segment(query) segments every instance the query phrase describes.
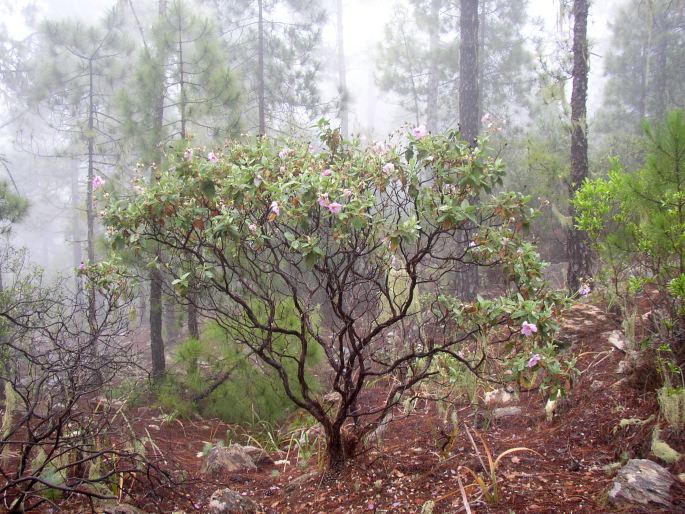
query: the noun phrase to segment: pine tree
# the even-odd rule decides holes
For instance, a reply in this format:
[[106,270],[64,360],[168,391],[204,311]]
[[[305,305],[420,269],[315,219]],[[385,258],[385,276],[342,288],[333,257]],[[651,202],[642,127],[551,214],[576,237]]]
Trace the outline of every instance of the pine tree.
[[[588,176],[587,106],[587,98],[589,59],[587,36],[587,25],[589,9],[588,0],[574,0],[573,7],[573,18],[574,22],[573,37],[573,82],[571,104],[571,177],[569,192],[571,198]],[[589,278],[591,274],[591,256],[588,237],[586,233],[577,229],[574,224],[569,228],[567,247],[569,262],[567,281],[570,291],[576,292],[583,281]],[[575,220],[575,210],[572,205],[570,211],[571,218]]]
[[230,46],[235,50],[229,54],[229,58],[243,78],[243,88],[246,93],[245,107],[241,121],[247,127],[262,135],[271,132],[282,132],[301,127],[323,112],[317,81],[320,65],[314,54],[321,40],[321,29],[325,19],[325,14],[318,0],[204,0],[214,6]]
[[[151,165],[151,180],[163,163],[162,144],[193,137],[199,143],[215,143],[238,131],[239,124],[239,90],[235,75],[227,63],[228,49],[220,36],[218,28],[209,18],[195,14],[190,3],[182,0],[175,0],[169,4],[160,0],[157,21],[154,25],[151,37],[143,33],[144,48],[140,57],[133,87],[119,98],[126,113],[127,133],[137,144],[133,151],[141,156],[143,161]],[[159,270],[153,268],[151,272],[150,311],[151,341],[153,349],[153,376],[158,377],[164,373],[164,344],[162,336],[163,314],[162,298],[163,276]],[[192,296],[188,304],[188,329],[191,337],[199,338],[199,324]]]
[[626,127],[634,133],[641,133],[640,121],[645,118],[660,121],[668,110],[685,105],[685,14],[685,2],[681,0],[630,0],[618,13],[611,27],[612,36],[610,49],[606,57],[606,72],[608,79],[605,91],[605,107],[601,114],[604,131],[613,131]]
[[[95,263],[95,225],[94,190],[119,160],[119,123],[114,115],[112,100],[114,92],[113,83],[122,77],[125,67],[126,58],[132,47],[117,29],[121,19],[121,13],[113,8],[98,25],[88,26],[76,21],[45,22],[40,29],[38,46],[32,59],[27,64],[31,70],[31,82],[29,91],[34,109],[58,135],[58,146],[56,150],[61,156],[80,162],[86,169],[86,220],[87,226],[86,253],[89,264]],[[95,326],[95,291],[91,289],[87,292],[90,325]]]
[[[417,123],[424,119],[431,131],[438,131],[456,127],[461,118],[459,110],[459,89],[462,83],[459,66],[461,7],[445,0],[408,0],[408,5],[398,4],[392,21],[386,25],[384,42],[380,45],[377,80],[381,89],[395,93]],[[501,118],[506,118],[510,112],[526,106],[531,81],[532,57],[527,50],[522,28],[526,21],[526,3],[514,3],[503,0],[482,0],[478,2],[477,79],[480,85],[477,112],[490,112]]]

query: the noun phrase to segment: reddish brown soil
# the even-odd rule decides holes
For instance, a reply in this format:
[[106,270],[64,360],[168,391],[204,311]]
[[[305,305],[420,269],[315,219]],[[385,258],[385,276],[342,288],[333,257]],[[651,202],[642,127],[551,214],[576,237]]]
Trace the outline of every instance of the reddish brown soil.
[[[612,477],[603,467],[619,461],[622,456],[647,457],[653,422],[619,429],[620,420],[626,418],[646,419],[658,411],[654,392],[637,390],[614,371],[623,355],[611,347],[601,333],[618,327],[616,321],[593,305],[581,304],[574,307],[567,317],[562,333],[573,340],[571,351],[578,356],[577,367],[581,372],[570,397],[552,422],[546,420],[543,397],[537,392],[522,393],[520,403],[525,415],[509,418],[477,429],[495,456],[512,447],[525,446],[539,453],[514,453],[503,458],[497,471],[501,491],[499,505],[486,505],[479,489],[462,466],[481,472],[479,461],[462,428],[452,451],[441,456],[440,451],[446,440],[440,433],[443,423],[434,408],[419,406],[419,411],[392,423],[380,448],[371,448],[343,472],[338,480],[325,480],[317,470],[314,457],[306,470],[294,465],[288,467],[267,465],[254,472],[221,476],[206,476],[201,473],[202,458],[196,457],[205,442],[224,439],[227,426],[215,420],[158,422],[155,411],[138,410],[138,428],[147,427],[166,464],[183,483],[172,490],[142,491],[134,503],[149,512],[206,512],[209,497],[218,487],[229,487],[255,500],[269,513],[418,513],[429,499],[435,502],[434,513],[465,512],[457,478],[462,478],[472,513],[593,513],[614,512],[605,499]],[[680,483],[672,489],[678,512],[685,512],[685,496]],[[287,487],[294,479],[308,473],[312,474],[301,486],[289,491]],[[676,450],[685,451],[685,440],[667,433]],[[468,408],[461,412],[462,419],[473,427]],[[675,474],[685,471],[683,465],[670,468]]]

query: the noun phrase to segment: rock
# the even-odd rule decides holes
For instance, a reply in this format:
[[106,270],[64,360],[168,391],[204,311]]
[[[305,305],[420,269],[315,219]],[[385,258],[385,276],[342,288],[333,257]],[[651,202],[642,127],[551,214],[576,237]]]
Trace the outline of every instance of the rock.
[[620,470],[614,480],[608,494],[609,501],[616,506],[656,506],[668,508],[673,507],[669,491],[674,480],[669,471],[652,461],[644,459],[632,459]]
[[319,475],[319,472],[313,471],[302,475],[294,479],[290,480],[284,488],[285,493],[290,493],[294,491],[309,480]]
[[503,406],[508,405],[515,401],[516,397],[514,393],[506,390],[505,388],[502,388],[487,392],[486,392],[484,396],[484,402],[485,406],[490,407],[497,405]]
[[102,507],[102,514],[143,514],[145,512],[129,504],[125,503],[116,503],[114,504],[108,504]]
[[517,406],[511,406],[507,407],[502,407],[494,409],[492,413],[492,418],[496,420],[498,419],[515,416],[518,416],[522,414],[522,409]]
[[248,453],[235,447],[240,445],[234,445],[231,447],[216,446],[211,449],[206,458],[206,461],[203,467],[203,471],[207,474],[213,474],[219,472],[230,473],[248,470],[254,470],[258,468]]
[[323,428],[320,424],[316,424],[302,433],[300,437],[300,443],[305,444],[314,444],[321,440],[325,439],[325,433]]
[[553,418],[558,404],[558,399],[548,399],[545,406],[545,410],[547,421],[552,421]]
[[612,330],[614,331],[607,332],[603,334],[607,337],[609,343],[616,349],[625,353],[627,349],[627,344],[624,333],[619,330]]
[[631,373],[633,368],[632,363],[629,362],[628,359],[624,359],[619,362],[619,363],[616,369],[616,374],[626,374]]
[[258,504],[252,500],[238,493],[227,488],[216,490],[212,495],[208,507],[209,514],[254,514],[262,510]]
[[604,387],[604,383],[598,380],[594,380],[591,384],[590,386],[591,390],[595,391],[600,390]]
[[620,361],[617,367],[616,372],[618,374],[627,374],[631,373],[636,369],[639,357],[638,352],[634,351],[627,351],[624,359]]
[[336,391],[332,391],[325,395],[322,399],[322,406],[327,413],[334,413],[338,411],[342,398],[340,394]]
[[268,453],[262,448],[256,446],[246,445],[233,444],[229,446],[229,450],[233,450],[247,454],[250,458],[255,464],[269,464],[273,463],[273,461]]

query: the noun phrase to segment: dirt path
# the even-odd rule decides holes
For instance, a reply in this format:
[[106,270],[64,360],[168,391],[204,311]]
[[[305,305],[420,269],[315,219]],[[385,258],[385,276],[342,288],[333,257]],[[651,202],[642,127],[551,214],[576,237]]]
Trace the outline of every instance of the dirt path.
[[[370,448],[338,481],[322,482],[313,458],[309,467],[267,465],[254,472],[221,476],[204,476],[201,471],[202,459],[197,456],[206,441],[225,439],[227,426],[216,420],[162,422],[155,412],[144,409],[138,412],[139,426],[147,429],[165,460],[185,482],[158,504],[162,512],[205,512],[209,496],[218,487],[227,486],[255,500],[269,512],[290,513],[416,513],[420,512],[451,513],[465,512],[459,486],[459,478],[464,486],[473,512],[510,513],[591,513],[612,512],[605,499],[612,477],[605,467],[627,456],[646,455],[652,423],[619,428],[620,419],[629,418],[645,419],[658,410],[654,393],[643,393],[627,385],[615,371],[623,354],[608,343],[605,332],[618,328],[617,323],[600,309],[588,304],[574,306],[566,318],[562,332],[578,359],[577,367],[581,372],[570,397],[551,422],[546,419],[543,397],[538,392],[522,393],[519,404],[524,414],[492,422],[487,428],[474,427],[472,418],[466,422],[481,434],[495,456],[512,447],[525,446],[540,454],[516,453],[504,457],[497,471],[500,493],[498,505],[486,505],[478,488],[460,465],[480,470],[479,461],[465,433],[459,433],[451,453],[440,452],[446,441],[442,419],[432,407],[393,422],[379,448]],[[154,492],[147,491],[149,498],[138,498],[137,505],[154,512]],[[674,490],[679,511],[685,512],[685,497],[678,484]],[[288,488],[294,479],[308,475],[296,488]],[[677,473],[685,471],[682,467],[671,469]]]

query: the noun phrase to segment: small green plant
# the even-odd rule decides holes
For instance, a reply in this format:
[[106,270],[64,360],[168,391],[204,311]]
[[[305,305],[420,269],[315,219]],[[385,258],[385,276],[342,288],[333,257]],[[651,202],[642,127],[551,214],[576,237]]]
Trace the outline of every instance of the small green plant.
[[658,390],[657,395],[661,416],[666,421],[669,426],[675,430],[680,431],[685,427],[685,388],[681,387],[674,387],[664,386]]
[[494,505],[500,504],[500,492],[497,475],[497,467],[503,458],[513,453],[524,452],[530,452],[542,457],[537,451],[524,447],[511,448],[501,453],[495,458],[487,444],[480,434],[476,433],[480,441],[487,458],[487,467],[482,458],[478,447],[472,436],[467,426],[466,432],[480,462],[485,474],[477,473],[467,466],[463,466],[473,477],[476,483],[481,490],[487,503]]
[[[17,407],[17,395],[11,383],[7,381],[4,386],[5,400],[5,411],[2,418],[2,425],[0,429],[2,437],[2,441],[6,441],[11,433],[12,423],[14,412]],[[3,445],[2,453],[0,451],[0,460],[4,464],[6,464],[6,460],[8,456],[9,449],[9,445]]]
[[669,464],[672,464],[679,461],[683,456],[660,438],[660,429],[655,428],[652,435],[651,450],[652,454],[663,461]]

